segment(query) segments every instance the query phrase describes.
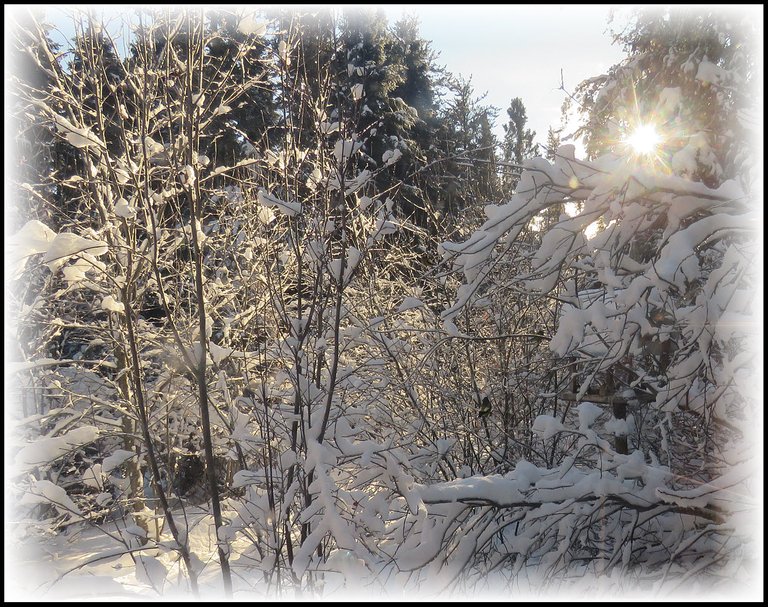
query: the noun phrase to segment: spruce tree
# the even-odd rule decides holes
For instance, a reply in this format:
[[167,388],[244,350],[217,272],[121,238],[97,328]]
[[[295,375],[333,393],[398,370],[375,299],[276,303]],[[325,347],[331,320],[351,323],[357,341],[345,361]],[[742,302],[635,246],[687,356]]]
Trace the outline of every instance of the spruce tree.
[[[519,166],[527,158],[533,157],[536,153],[537,147],[533,142],[536,133],[527,128],[527,114],[525,106],[520,97],[513,98],[507,111],[508,121],[503,127],[505,133],[502,147],[504,160]],[[519,169],[508,170],[505,182],[505,188],[507,192],[513,190],[517,183],[519,173]]]

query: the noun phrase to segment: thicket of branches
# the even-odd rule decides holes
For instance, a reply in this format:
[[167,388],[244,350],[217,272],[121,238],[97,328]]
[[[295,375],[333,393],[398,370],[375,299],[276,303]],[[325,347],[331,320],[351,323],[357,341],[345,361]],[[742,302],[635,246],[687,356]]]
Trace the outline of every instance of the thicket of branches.
[[[15,320],[16,439],[12,488],[22,508],[21,542],[83,524],[99,528],[131,554],[139,578],[158,591],[223,584],[224,593],[332,592],[346,585],[474,590],[537,576],[559,580],[618,573],[653,585],[705,573],[727,579],[753,558],[738,517],[756,509],[747,427],[761,415],[752,387],[756,228],[750,201],[756,190],[746,132],[754,70],[743,23],[688,27],[641,15],[625,37],[630,58],[574,95],[586,113],[591,160],[575,159],[572,146],[560,146],[537,159],[521,100],[513,100],[501,150],[491,133],[496,111],[475,98],[470,84],[441,71],[412,18],[390,26],[374,14],[142,12],[133,21],[129,57],[119,57],[109,31],[92,18],[79,19],[73,49],[58,49],[43,22],[31,17],[15,27],[17,60],[11,121],[17,145],[9,303]],[[666,131],[656,157],[634,155],[605,134],[650,120]],[[212,518],[215,560],[196,552],[191,513],[197,507]],[[643,102],[625,110],[631,94]],[[662,30],[666,44],[649,43]]]

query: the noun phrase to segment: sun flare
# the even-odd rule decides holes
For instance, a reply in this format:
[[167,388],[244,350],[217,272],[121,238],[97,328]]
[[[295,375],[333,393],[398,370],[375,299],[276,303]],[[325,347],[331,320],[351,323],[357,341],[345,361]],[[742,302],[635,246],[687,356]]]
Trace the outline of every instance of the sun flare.
[[639,155],[646,155],[654,153],[661,141],[661,137],[657,132],[654,126],[650,124],[645,124],[638,127],[626,140],[627,144]]

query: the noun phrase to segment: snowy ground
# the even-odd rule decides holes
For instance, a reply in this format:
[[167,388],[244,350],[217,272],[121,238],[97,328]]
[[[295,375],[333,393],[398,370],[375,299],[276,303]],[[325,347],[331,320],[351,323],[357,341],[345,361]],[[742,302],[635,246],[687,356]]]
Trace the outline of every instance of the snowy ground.
[[[160,597],[193,600],[187,577],[177,553],[162,546],[173,541],[167,527],[162,531],[159,544],[151,540],[144,547],[137,544],[130,555],[119,538],[127,536],[125,521],[115,521],[96,526],[77,522],[53,537],[37,537],[10,534],[6,535],[6,598],[24,601],[51,600],[80,600],[153,601]],[[173,511],[178,524],[186,519],[190,529],[189,538],[190,550],[198,559],[200,600],[222,598],[223,590],[212,516],[199,505]],[[250,545],[248,541],[241,538],[231,543],[232,554],[231,565],[235,600],[266,600],[271,592],[261,583],[262,575],[257,562],[243,554]],[[344,589],[343,578],[326,573],[326,591],[336,596]],[[154,534],[150,522],[150,538]]]
[[[14,576],[8,580],[8,589],[20,599],[33,597],[56,599],[98,597],[122,598],[126,600],[144,599],[150,600],[160,592],[164,595],[189,592],[186,577],[179,581],[179,564],[177,553],[163,548],[151,541],[145,546],[137,546],[131,554],[127,554],[125,545],[117,539],[126,535],[124,521],[104,523],[98,527],[79,523],[69,526],[66,531],[53,537],[35,538],[12,538],[9,553],[17,556]],[[200,577],[201,595],[208,593],[219,594],[217,579],[220,575],[212,533],[213,519],[198,507],[186,508],[186,516],[193,531],[189,534],[191,551],[205,564]],[[149,572],[146,576],[135,564],[133,557],[150,557],[146,562]],[[166,528],[161,535],[161,543],[170,541],[171,537]],[[173,515],[182,521],[185,513],[178,509]],[[161,578],[158,563],[168,572]],[[153,589],[151,582],[155,582],[157,590]]]
[[[166,529],[161,536],[160,548],[154,541],[136,548],[131,555],[117,538],[125,534],[125,523],[119,521],[104,524],[98,528],[80,523],[53,537],[15,537],[12,533],[6,535],[6,600],[33,601],[155,601],[161,596],[166,600],[193,600],[186,573],[180,576],[180,560],[175,552],[161,546],[172,539]],[[681,571],[660,583],[660,579],[647,578],[642,583],[609,575],[596,578],[590,574],[558,581],[540,579],[534,567],[512,582],[489,579],[483,586],[465,594],[456,588],[449,592],[432,590],[427,585],[405,588],[393,583],[372,588],[356,588],[337,574],[326,573],[322,600],[374,600],[384,598],[399,602],[417,599],[428,601],[457,601],[480,597],[485,600],[509,600],[512,592],[517,599],[537,601],[556,599],[577,600],[612,600],[619,596],[624,600],[724,600],[743,595],[744,572],[734,573],[730,580],[692,577]],[[182,521],[185,514],[190,527],[189,539],[191,551],[200,559],[201,572],[199,578],[200,600],[216,600],[224,597],[211,517],[199,507],[188,507],[185,512],[177,509],[173,515]],[[257,562],[242,556],[250,544],[238,538],[231,546],[234,601],[268,600],[276,598],[287,600],[306,598],[290,590],[279,598],[262,583],[262,574]],[[144,564],[135,564],[134,557]]]

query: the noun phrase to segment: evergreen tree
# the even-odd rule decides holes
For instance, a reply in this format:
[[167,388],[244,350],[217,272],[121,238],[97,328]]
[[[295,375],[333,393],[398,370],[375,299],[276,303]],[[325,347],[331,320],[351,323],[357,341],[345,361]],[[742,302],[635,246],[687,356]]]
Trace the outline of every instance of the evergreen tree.
[[547,141],[545,145],[545,158],[551,161],[554,161],[556,152],[561,143],[560,132],[561,134],[562,129],[554,129],[549,126],[547,136]]
[[[556,153],[561,144],[560,135],[562,129],[555,129],[549,126],[547,136],[547,141],[545,147],[545,158],[551,162],[556,162]],[[564,212],[565,206],[561,204],[554,204],[542,212],[542,223],[541,228],[545,231],[549,229],[559,221],[560,215]]]
[[588,154],[595,157],[607,151],[624,152],[628,140],[638,128],[652,128],[658,135],[660,140],[654,155],[657,165],[663,170],[714,186],[736,175],[745,173],[743,142],[750,139],[745,136],[753,126],[744,111],[752,104],[751,94],[757,74],[754,52],[755,26],[745,16],[720,10],[705,10],[693,15],[683,9],[658,8],[637,10],[631,23],[614,38],[629,54],[624,61],[611,67],[606,74],[586,81],[577,89],[575,97],[587,118],[586,124],[576,133],[585,135]]
[[[255,145],[267,148],[274,137],[273,130],[276,120],[273,91],[267,76],[268,45],[265,38],[266,22],[256,21],[256,14],[234,14],[223,11],[210,11],[207,26],[211,34],[207,37],[206,60],[203,75],[208,96],[206,103],[212,110],[212,131],[220,133],[204,147],[214,166],[231,166],[246,157],[249,150]],[[221,95],[224,89],[230,94],[237,92],[237,98],[226,98]],[[229,87],[231,83],[239,84],[241,88]],[[226,79],[227,87],[221,86]]]
[[[82,35],[77,36],[73,56],[70,67],[74,80],[81,88],[85,107],[89,112],[97,133],[104,141],[110,154],[118,156],[124,152],[125,144],[121,137],[122,129],[118,98],[118,88],[124,78],[125,72],[113,43],[100,24],[91,19],[84,26]],[[96,83],[87,76],[95,70],[102,72],[105,76]]]
[[[16,152],[14,158],[16,180],[11,183],[15,186],[11,198],[12,204],[5,207],[13,212],[7,217],[13,227],[19,227],[27,219],[34,218],[42,220],[55,229],[59,227],[61,218],[54,210],[63,194],[63,187],[50,181],[50,176],[59,169],[55,147],[59,144],[45,122],[47,118],[36,103],[57,103],[48,93],[52,88],[52,71],[59,68],[52,55],[60,48],[49,38],[48,25],[42,21],[25,20],[14,24],[8,58],[10,65],[14,66],[10,79],[12,86],[8,104],[9,120],[7,126],[13,138]],[[48,206],[39,204],[41,195],[44,200],[50,198],[54,204]],[[34,192],[20,184],[28,184],[35,187]],[[40,26],[40,33],[34,30]]]
[[398,72],[400,82],[392,92],[390,111],[383,120],[385,128],[388,124],[397,138],[399,148],[404,156],[394,167],[393,178],[400,181],[401,208],[403,213],[418,225],[434,229],[434,203],[444,189],[439,177],[443,169],[439,162],[446,156],[446,150],[441,146],[439,133],[441,126],[438,116],[439,107],[437,91],[445,76],[444,71],[437,66],[437,57],[429,42],[422,37],[419,31],[419,21],[414,15],[401,17],[394,25],[390,42],[389,54]]
[[[527,114],[522,98],[516,97],[511,102],[507,110],[508,122],[503,126],[505,135],[502,143],[503,157],[505,161],[519,165],[526,159],[533,157],[536,153],[537,147],[533,142],[536,132],[526,128]],[[513,169],[507,176],[505,183],[505,189],[509,192],[516,186],[518,178],[514,175],[519,175],[519,169]]]
[[[403,151],[407,152],[407,146],[404,142],[408,137],[410,122],[397,120],[396,114],[403,109],[395,98],[395,91],[402,81],[402,71],[401,58],[392,53],[393,43],[385,15],[381,11],[357,10],[345,12],[340,24],[342,48],[347,64],[340,67],[343,83],[342,88],[348,96],[351,105],[347,115],[353,120],[355,132],[361,134],[364,140],[360,157],[360,168],[376,171],[375,182],[379,191],[390,191],[398,181],[398,175],[402,175],[402,167],[408,164],[408,159],[402,160]],[[385,156],[391,159],[396,149],[400,159],[390,167],[380,171],[375,170],[386,166]]]
[[482,204],[495,200],[498,194],[498,186],[496,172],[496,154],[497,142],[492,128],[498,109],[481,104],[485,96],[476,97],[471,81],[459,77],[451,80],[447,89],[453,95],[445,101],[441,114],[441,136],[443,140],[442,150],[446,157],[443,167],[445,186],[443,196],[439,199],[447,211],[454,213],[461,210],[469,204]]
[[476,145],[476,160],[480,163],[477,167],[478,191],[482,202],[494,201],[500,196],[497,168],[497,158],[496,151],[498,147],[498,139],[492,130],[498,113],[497,108],[491,106],[481,108],[477,120]]

